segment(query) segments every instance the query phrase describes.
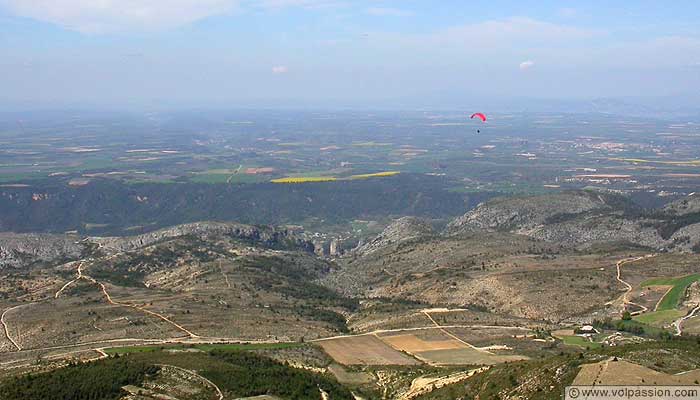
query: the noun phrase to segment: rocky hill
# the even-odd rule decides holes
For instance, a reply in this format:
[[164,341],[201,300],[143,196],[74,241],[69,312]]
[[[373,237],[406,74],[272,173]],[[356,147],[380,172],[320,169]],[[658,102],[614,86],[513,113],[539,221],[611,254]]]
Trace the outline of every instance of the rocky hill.
[[[473,307],[529,319],[565,320],[588,314],[616,296],[619,289],[614,273],[615,262],[632,254],[675,252],[696,252],[700,246],[700,223],[695,222],[692,212],[681,217],[668,210],[644,210],[618,194],[588,191],[576,191],[543,196],[506,198],[491,200],[451,222],[443,232],[434,232],[423,222],[414,218],[402,218],[390,225],[377,237],[340,260],[340,267],[323,278],[324,283],[348,295],[375,298],[404,299],[429,304],[445,304],[454,307]],[[568,296],[552,298],[551,294],[565,290],[579,299],[574,305]]]
[[595,215],[581,216],[564,222],[545,224],[529,230],[519,230],[515,232],[562,246],[583,249],[599,243],[615,243],[646,247],[653,249],[663,249],[670,243],[661,237],[655,228],[638,220],[627,218],[612,214],[606,215]]
[[529,230],[543,225],[551,219],[569,218],[591,210],[610,209],[606,201],[606,197],[601,194],[593,192],[578,191],[555,194],[527,197],[517,197],[499,198],[481,204],[471,211],[456,219],[447,226],[447,233],[454,233],[484,231]]
[[666,205],[663,210],[667,214],[679,216],[687,215],[696,213],[700,213],[700,194],[694,193],[684,198],[677,200]]
[[[127,337],[141,339],[179,337],[193,333],[204,337],[286,341],[333,335],[346,330],[346,318],[357,306],[357,300],[348,298],[320,284],[321,280],[337,266],[330,261],[316,256],[311,243],[300,233],[282,228],[231,223],[201,222],[176,226],[131,237],[79,237],[75,235],[50,235],[4,234],[0,237],[0,258],[5,265],[18,268],[0,268],[0,309],[23,306],[13,313],[13,319],[23,333],[19,346],[64,345],[80,340],[88,342]],[[0,350],[14,346],[0,341]]]
[[0,270],[4,267],[19,267],[31,264],[38,261],[50,261],[67,258],[75,258],[79,256],[84,248],[85,244],[79,242],[80,238],[72,235],[48,234],[28,234],[0,233]]
[[256,226],[233,223],[209,222],[199,222],[174,226],[136,236],[118,237],[90,237],[89,241],[95,243],[104,248],[117,251],[128,251],[147,246],[165,240],[183,236],[193,236],[202,239],[212,235],[224,235],[232,238],[249,241],[262,246],[271,248],[284,249],[292,248],[313,251],[313,244],[300,236],[286,229],[267,226]]
[[413,239],[430,236],[436,233],[430,223],[422,219],[415,217],[403,217],[396,220],[386,227],[380,234],[370,241],[360,246],[353,251],[357,254],[364,255],[372,253],[391,245],[401,243]]
[[558,245],[583,249],[599,243],[625,243],[660,251],[667,250],[689,251],[700,242],[700,211],[700,200],[694,196],[672,203],[661,211],[643,210],[621,195],[589,191],[577,191],[550,195],[496,199],[482,204],[450,223],[445,232],[448,236],[479,232],[508,232],[524,235]]

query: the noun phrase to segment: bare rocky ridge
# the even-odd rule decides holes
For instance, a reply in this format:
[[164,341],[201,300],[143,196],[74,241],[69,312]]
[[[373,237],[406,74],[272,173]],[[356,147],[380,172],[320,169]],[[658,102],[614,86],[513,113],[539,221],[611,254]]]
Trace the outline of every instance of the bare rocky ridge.
[[617,242],[658,249],[667,245],[667,241],[662,239],[654,227],[645,226],[638,221],[624,218],[616,215],[597,215],[583,217],[560,223],[545,225],[529,230],[519,230],[515,232],[549,242],[556,243],[562,246],[583,249],[602,242],[608,243]]
[[313,251],[313,244],[295,233],[285,229],[265,226],[255,226],[233,223],[207,222],[199,222],[180,225],[130,237],[90,237],[88,240],[102,247],[117,251],[129,251],[150,245],[157,242],[182,236],[191,235],[201,238],[211,235],[225,235],[240,239],[247,240],[269,247],[276,248],[297,247],[309,251]]
[[679,229],[671,236],[670,241],[674,246],[676,250],[690,251],[694,251],[693,247],[697,246],[700,241],[700,222],[695,224],[688,225]]
[[669,214],[681,216],[700,212],[700,194],[694,193],[684,198],[667,204],[664,208],[664,212]]
[[[449,224],[445,233],[449,235],[457,235],[476,232],[510,232],[527,236],[566,247],[585,249],[598,243],[625,243],[649,248],[658,251],[689,251],[700,242],[700,224],[694,224],[690,221],[683,223],[678,222],[679,217],[695,213],[700,209],[700,197],[694,196],[674,202],[659,212],[653,212],[634,210],[634,206],[618,195],[586,191],[577,191],[551,195],[498,199],[484,203]],[[672,226],[677,225],[665,236],[661,233],[665,226]]]
[[355,249],[355,253],[364,255],[372,253],[391,245],[422,237],[425,237],[436,234],[429,222],[416,217],[403,217],[396,220],[385,228],[379,235],[367,243]]
[[686,294],[682,302],[682,306],[686,307],[688,309],[692,309],[696,307],[700,306],[700,282],[693,282],[687,289]]
[[80,238],[76,236],[55,234],[28,234],[0,233],[0,269],[4,267],[19,267],[30,264],[37,261],[50,261],[65,258],[75,258],[81,255],[84,245],[78,242]]
[[587,211],[604,208],[609,208],[604,197],[600,194],[589,192],[568,192],[559,194],[528,197],[499,198],[479,205],[475,209],[456,219],[447,226],[447,233],[471,232],[485,230],[489,231],[517,229],[525,231],[536,228],[544,224],[549,219],[556,216],[575,215]]
[[60,234],[34,234],[0,233],[0,267],[22,267],[38,261],[45,261],[70,260],[79,258],[84,250],[91,244],[96,244],[100,247],[112,251],[122,252],[131,251],[151,245],[158,242],[183,236],[192,235],[203,239],[211,235],[225,235],[237,239],[246,240],[264,247],[285,249],[292,248],[312,252],[313,244],[301,235],[286,229],[264,226],[255,226],[233,223],[205,222],[198,222],[175,226],[135,236],[117,237],[92,237],[82,238],[76,235]]

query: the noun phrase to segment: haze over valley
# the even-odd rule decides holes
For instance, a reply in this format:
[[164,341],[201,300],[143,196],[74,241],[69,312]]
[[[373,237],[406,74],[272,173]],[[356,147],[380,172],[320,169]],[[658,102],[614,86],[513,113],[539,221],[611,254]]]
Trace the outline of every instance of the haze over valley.
[[498,1],[494,2],[336,1],[34,1],[0,0],[0,327],[0,399],[7,400],[551,399],[572,398],[572,388],[697,386],[700,375],[700,112],[698,101],[699,7],[693,2],[623,4]]

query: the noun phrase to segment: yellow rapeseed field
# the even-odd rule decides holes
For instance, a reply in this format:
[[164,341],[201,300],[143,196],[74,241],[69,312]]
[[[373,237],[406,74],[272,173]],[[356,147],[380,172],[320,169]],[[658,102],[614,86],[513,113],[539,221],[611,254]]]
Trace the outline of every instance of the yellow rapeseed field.
[[387,171],[383,172],[374,173],[353,175],[346,178],[326,177],[322,176],[310,177],[285,177],[271,180],[272,183],[289,184],[309,183],[316,182],[329,182],[347,180],[368,179],[378,177],[387,177],[397,175],[401,172],[398,171]]

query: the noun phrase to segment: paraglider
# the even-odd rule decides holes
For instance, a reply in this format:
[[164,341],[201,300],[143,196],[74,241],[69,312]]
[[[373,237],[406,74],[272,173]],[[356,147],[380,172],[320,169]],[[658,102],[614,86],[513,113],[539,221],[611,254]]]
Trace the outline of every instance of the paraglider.
[[[479,119],[483,122],[486,122],[487,118],[485,114],[478,112],[471,115],[470,119],[478,118]],[[477,133],[480,133],[480,131],[481,130],[477,129]]]
[[476,117],[482,120],[482,122],[486,122],[487,118],[485,114],[479,112],[477,113],[472,114],[470,118],[473,119]]

